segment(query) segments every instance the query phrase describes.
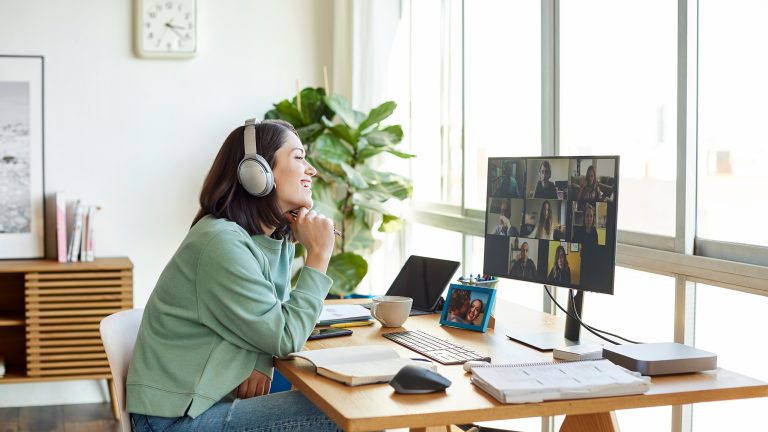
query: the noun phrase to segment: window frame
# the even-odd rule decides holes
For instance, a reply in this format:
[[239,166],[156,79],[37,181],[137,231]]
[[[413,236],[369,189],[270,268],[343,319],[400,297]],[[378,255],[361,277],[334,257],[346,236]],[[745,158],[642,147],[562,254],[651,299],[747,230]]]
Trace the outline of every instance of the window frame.
[[[724,242],[696,237],[697,185],[698,44],[698,0],[678,0],[677,59],[677,110],[676,114],[677,130],[676,142],[677,152],[675,237],[623,230],[618,231],[616,265],[675,278],[675,298],[674,341],[681,343],[694,344],[696,283],[703,283],[713,286],[768,297],[768,247]],[[560,0],[541,0],[541,75],[541,155],[559,155],[559,44]],[[480,263],[472,263],[472,236],[484,237],[485,211],[465,207],[464,188],[462,184],[460,206],[429,202],[412,202],[405,216],[406,222],[412,221],[462,233],[463,273],[481,268]],[[671,431],[691,430],[692,411],[690,405],[673,407]],[[542,310],[553,313],[553,308],[547,296],[542,293]],[[463,131],[461,137],[462,159],[466,152]],[[466,175],[467,165],[462,162],[462,180]],[[455,0],[461,3],[460,9],[463,18],[463,0]],[[452,0],[443,0],[445,6]],[[464,115],[462,105],[462,129]]]

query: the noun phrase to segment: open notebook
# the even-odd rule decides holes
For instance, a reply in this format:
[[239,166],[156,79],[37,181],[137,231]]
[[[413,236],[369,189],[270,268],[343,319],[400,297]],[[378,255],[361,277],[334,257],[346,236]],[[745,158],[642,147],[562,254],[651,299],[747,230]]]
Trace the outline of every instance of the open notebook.
[[627,370],[604,359],[569,362],[558,362],[479,366],[473,367],[471,381],[503,403],[536,403],[548,400],[605,397],[645,393],[651,386],[650,378]]

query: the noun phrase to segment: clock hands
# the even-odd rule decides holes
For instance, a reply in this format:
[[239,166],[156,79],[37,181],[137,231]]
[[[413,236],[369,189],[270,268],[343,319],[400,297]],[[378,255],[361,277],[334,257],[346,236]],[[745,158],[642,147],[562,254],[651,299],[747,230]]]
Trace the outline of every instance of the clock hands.
[[185,30],[184,26],[172,25],[170,20],[169,22],[165,23],[165,27],[175,33],[179,38],[183,39],[187,39],[187,36],[182,35],[178,30]]

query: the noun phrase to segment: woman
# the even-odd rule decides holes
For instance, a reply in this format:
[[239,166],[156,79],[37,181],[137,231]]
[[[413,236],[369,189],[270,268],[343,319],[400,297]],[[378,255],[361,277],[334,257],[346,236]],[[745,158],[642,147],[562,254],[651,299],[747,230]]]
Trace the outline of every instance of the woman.
[[551,177],[551,168],[550,164],[546,159],[540,164],[539,175],[539,181],[536,182],[536,185],[533,198],[557,199],[557,192],[554,183],[549,180]]
[[537,223],[533,230],[527,237],[530,238],[554,240],[555,227],[552,220],[552,215],[551,204],[545,200],[541,206]]
[[476,298],[471,301],[469,310],[467,312],[465,319],[466,323],[475,326],[481,326],[484,319],[484,305],[482,300]]
[[581,187],[577,199],[580,201],[602,201],[603,195],[599,187],[596,176],[596,171],[593,165],[591,165],[587,168],[586,181]]
[[[310,430],[337,431],[338,427],[300,393],[293,391],[268,395],[273,371],[273,359],[300,350],[314,326],[332,282],[325,274],[334,244],[333,223],[309,209],[313,206],[311,184],[316,171],[305,159],[305,150],[292,126],[284,121],[270,120],[252,126],[236,128],[224,142],[204,182],[200,198],[200,209],[186,237],[163,271],[146,305],[127,379],[127,405],[134,431],[249,430]],[[274,188],[267,188],[264,196],[252,196],[240,182],[239,164],[244,158],[244,139],[247,135],[254,143],[256,152],[264,159],[273,172]],[[295,288],[290,289],[290,266],[294,253],[294,240],[307,248],[307,257]]]
[[598,264],[599,260],[598,251],[598,237],[595,225],[595,208],[590,204],[586,202],[584,213],[584,225],[576,228],[573,241],[580,244],[581,269],[580,276],[580,284],[584,286],[592,286],[598,279]]
[[564,246],[558,246],[556,250],[555,263],[547,278],[547,281],[557,285],[570,284],[571,282],[570,270],[565,251]]

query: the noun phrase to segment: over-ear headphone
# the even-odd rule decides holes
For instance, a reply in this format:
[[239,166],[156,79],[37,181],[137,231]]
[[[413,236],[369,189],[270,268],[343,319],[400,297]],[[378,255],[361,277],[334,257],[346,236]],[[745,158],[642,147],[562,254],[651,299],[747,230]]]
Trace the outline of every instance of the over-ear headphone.
[[250,194],[258,197],[262,197],[268,195],[274,187],[274,180],[272,171],[267,161],[257,153],[256,144],[256,134],[255,130],[258,120],[254,119],[245,120],[244,141],[244,156],[238,166],[238,181],[245,189]]

